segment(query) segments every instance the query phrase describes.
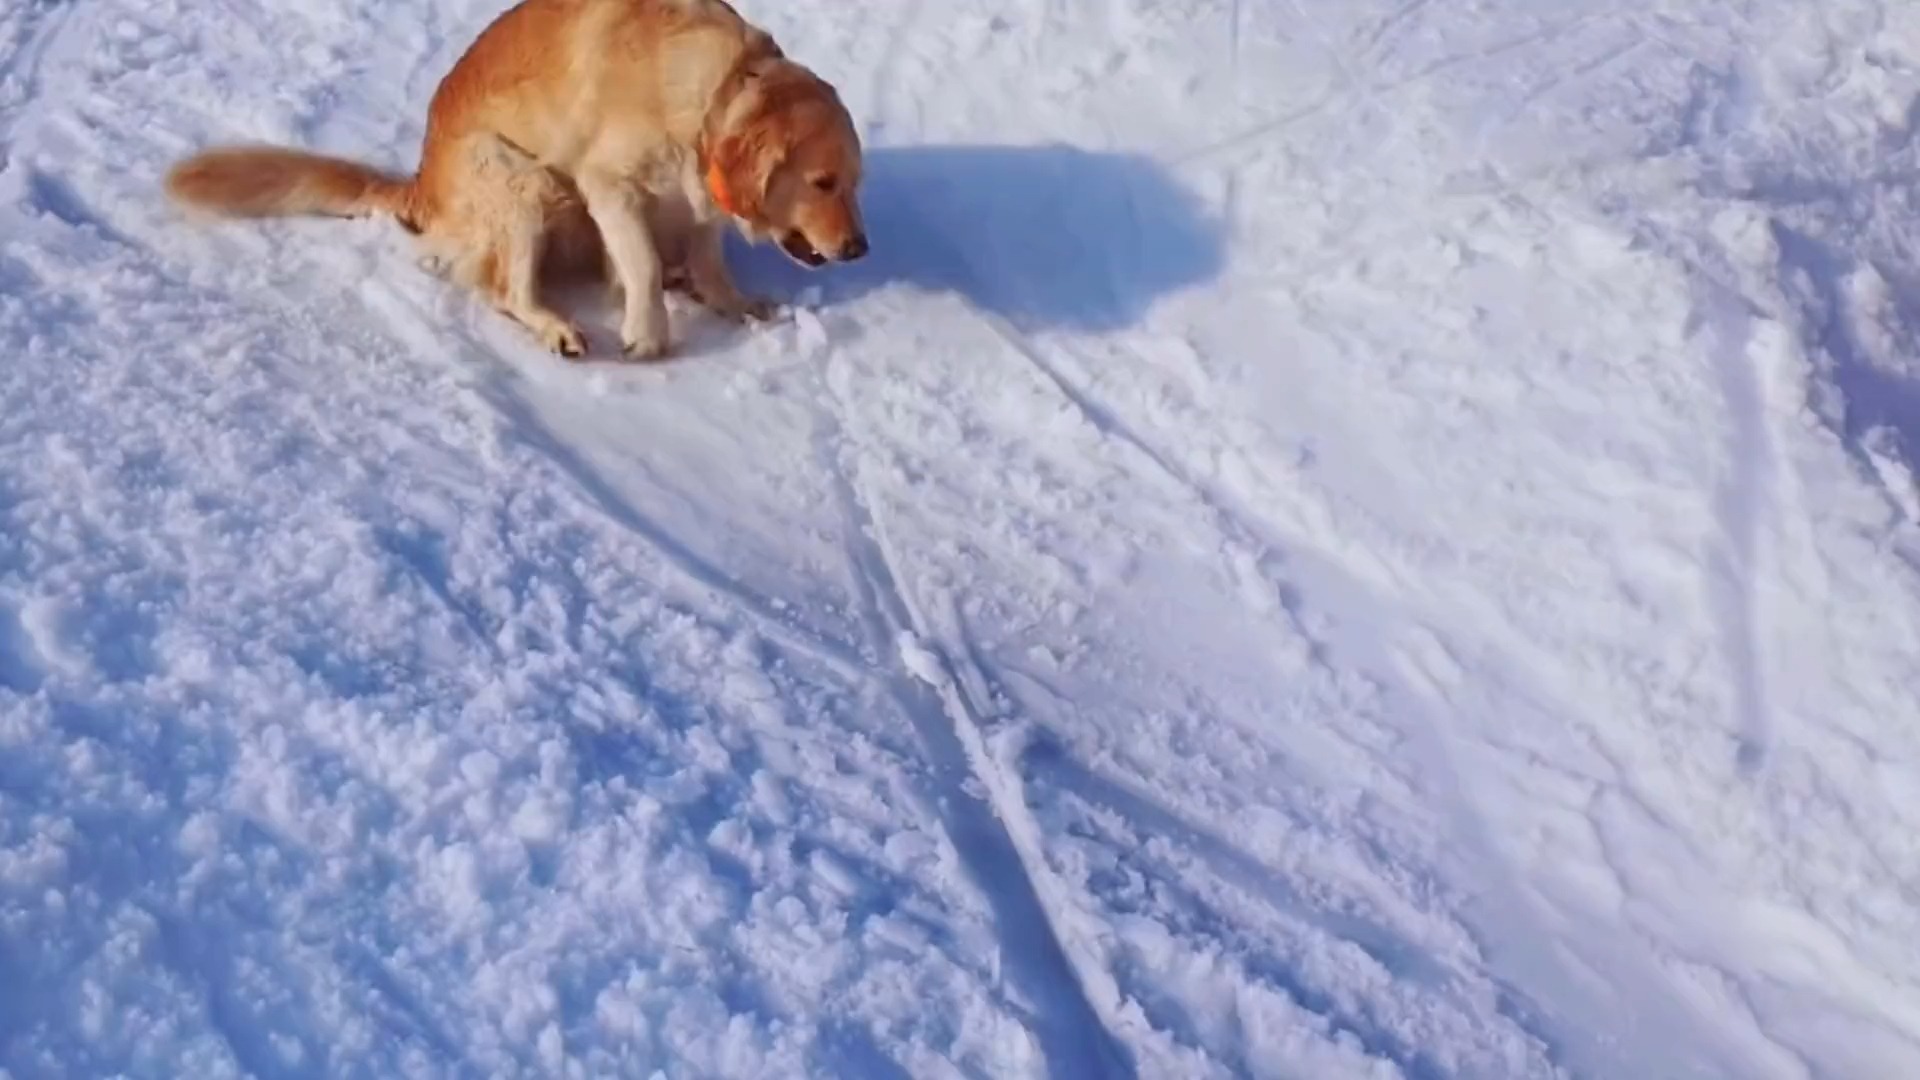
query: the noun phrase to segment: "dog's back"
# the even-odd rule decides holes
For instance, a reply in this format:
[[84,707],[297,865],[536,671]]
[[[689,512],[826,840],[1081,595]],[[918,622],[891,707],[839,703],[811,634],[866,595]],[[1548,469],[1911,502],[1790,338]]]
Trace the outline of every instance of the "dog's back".
[[458,148],[473,131],[491,131],[568,175],[593,170],[633,176],[695,141],[711,95],[744,52],[778,54],[769,36],[746,23],[725,0],[525,0],[490,23],[440,85],[430,105],[420,172],[424,200],[437,201],[462,182],[463,161]]

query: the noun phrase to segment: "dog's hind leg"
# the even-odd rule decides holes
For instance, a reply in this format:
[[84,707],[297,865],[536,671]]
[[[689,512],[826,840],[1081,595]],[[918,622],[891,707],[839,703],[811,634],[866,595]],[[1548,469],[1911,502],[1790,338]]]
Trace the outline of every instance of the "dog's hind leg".
[[586,340],[578,328],[539,300],[540,269],[546,242],[546,233],[538,205],[526,206],[508,229],[500,265],[500,289],[495,301],[501,310],[527,327],[548,349],[570,358],[580,358],[586,354]]
[[540,298],[541,273],[554,220],[565,206],[570,193],[560,177],[506,140],[484,135],[474,149],[475,187],[469,209],[493,264],[485,279],[490,298],[499,310],[527,327],[547,348],[569,358],[586,354],[585,338],[578,328],[547,306]]

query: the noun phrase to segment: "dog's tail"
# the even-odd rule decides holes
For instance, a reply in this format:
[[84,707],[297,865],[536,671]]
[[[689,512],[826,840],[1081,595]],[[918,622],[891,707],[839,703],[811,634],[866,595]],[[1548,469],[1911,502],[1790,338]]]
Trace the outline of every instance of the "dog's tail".
[[175,201],[198,210],[226,217],[251,218],[302,215],[357,217],[378,213],[390,214],[411,231],[419,232],[417,187],[413,178],[393,175],[356,162],[285,148],[265,146],[240,146],[209,149],[176,163],[165,176],[165,189]]

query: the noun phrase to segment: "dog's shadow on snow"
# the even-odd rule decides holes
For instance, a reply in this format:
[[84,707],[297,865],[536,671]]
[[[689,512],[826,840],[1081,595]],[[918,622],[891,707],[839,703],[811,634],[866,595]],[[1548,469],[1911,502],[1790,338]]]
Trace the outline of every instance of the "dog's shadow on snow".
[[877,147],[866,149],[860,203],[872,248],[866,259],[813,271],[798,267],[769,245],[733,244],[729,258],[744,286],[783,299],[817,288],[821,306],[834,306],[883,288],[903,286],[926,292],[954,294],[1025,329],[1113,330],[1135,323],[1158,299],[1214,278],[1224,262],[1223,231],[1165,167],[1143,156],[1055,145],[1028,146],[973,145]]

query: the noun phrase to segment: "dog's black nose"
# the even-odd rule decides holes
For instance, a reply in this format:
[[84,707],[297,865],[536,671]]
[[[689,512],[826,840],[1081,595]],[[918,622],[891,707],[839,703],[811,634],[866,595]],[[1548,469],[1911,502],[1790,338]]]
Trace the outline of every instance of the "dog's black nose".
[[839,254],[839,258],[843,261],[852,261],[864,257],[869,251],[869,243],[865,234],[857,234],[844,245]]

